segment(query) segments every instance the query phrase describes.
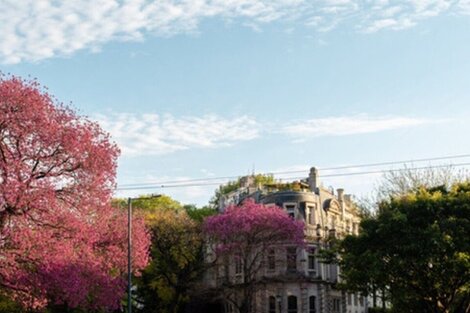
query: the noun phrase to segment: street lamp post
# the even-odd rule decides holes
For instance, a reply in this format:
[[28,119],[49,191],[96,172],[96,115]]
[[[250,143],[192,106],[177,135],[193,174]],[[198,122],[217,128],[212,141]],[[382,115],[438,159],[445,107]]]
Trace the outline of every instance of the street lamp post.
[[144,199],[151,199],[161,197],[161,195],[152,195],[148,197],[146,197],[128,198],[128,313],[132,313],[132,299],[131,295],[132,289],[132,240],[132,202],[133,200]]

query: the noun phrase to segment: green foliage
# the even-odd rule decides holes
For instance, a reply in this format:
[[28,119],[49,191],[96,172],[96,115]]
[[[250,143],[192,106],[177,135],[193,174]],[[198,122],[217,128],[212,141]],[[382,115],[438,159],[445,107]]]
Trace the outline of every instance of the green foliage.
[[215,190],[215,194],[214,195],[209,202],[209,205],[214,208],[217,208],[220,200],[222,196],[226,195],[240,188],[240,179],[236,180],[238,181],[231,181],[224,185],[221,185],[219,188]]
[[403,196],[396,196],[382,202],[376,216],[364,219],[361,223],[361,232],[359,236],[347,236],[338,246],[337,251],[340,255],[339,261],[342,268],[342,274],[345,279],[343,287],[348,290],[371,294],[374,289],[388,291],[394,312],[464,312],[470,308],[470,187],[467,182],[450,187],[423,188]]
[[[138,297],[143,306],[137,311],[144,312],[177,313],[184,312],[185,305],[190,299],[190,293],[194,283],[198,281],[203,269],[202,246],[203,242],[199,224],[190,218],[185,210],[160,210],[147,215],[148,224],[152,235],[151,262],[138,279]],[[203,215],[197,215],[198,219]]]
[[185,205],[184,208],[189,217],[193,220],[199,223],[202,223],[206,217],[211,216],[217,214],[217,212],[215,209],[208,206],[205,206],[201,208],[198,208],[194,205]]
[[12,300],[6,295],[0,293],[0,313],[20,313],[24,312],[20,305],[16,303]]
[[254,174],[255,185],[258,186],[258,185],[261,186],[274,183],[275,182],[274,177],[272,174],[256,174],[255,176]]
[[422,188],[432,188],[436,186],[444,186],[447,188],[459,182],[470,180],[470,171],[463,169],[458,169],[449,165],[449,166],[438,168],[422,168],[418,170],[406,166],[399,170],[385,172],[378,183],[375,187],[373,193],[358,200],[358,205],[361,215],[368,217],[376,213],[378,209],[378,204],[383,201],[391,198],[389,197],[397,197],[405,195],[411,192],[415,192]]
[[[167,313],[177,313],[184,312],[185,306],[190,299],[193,285],[201,277],[203,266],[201,224],[205,217],[215,214],[215,210],[208,207],[198,208],[194,205],[184,205],[168,196],[163,195],[157,198],[153,198],[142,194],[141,198],[131,200],[133,209],[143,214],[152,237],[151,252],[151,262],[144,270],[141,276],[134,279],[137,286],[137,302],[141,304],[135,308],[135,312],[148,313],[152,312]],[[113,206],[126,209],[128,204],[127,199],[113,199]]]
[[[179,202],[166,195],[162,195],[159,197],[154,197],[153,199],[151,195],[142,195],[132,200],[132,208],[135,210],[150,214],[162,210],[181,210],[184,206]],[[112,201],[112,205],[117,208],[127,209],[128,205],[128,199],[124,198],[114,198]]]
[[[226,195],[240,188],[242,176],[238,178],[238,179],[234,181],[230,181],[226,184],[222,185],[216,190],[214,195],[210,201],[208,205],[214,208],[217,208],[220,198],[224,195]],[[251,176],[254,178],[254,186],[261,186],[274,183],[275,182],[274,178],[272,174],[256,174]]]

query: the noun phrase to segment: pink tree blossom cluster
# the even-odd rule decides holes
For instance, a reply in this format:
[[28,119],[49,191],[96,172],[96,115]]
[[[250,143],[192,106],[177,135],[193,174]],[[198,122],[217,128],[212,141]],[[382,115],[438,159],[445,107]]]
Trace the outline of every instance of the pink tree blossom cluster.
[[222,291],[224,299],[236,307],[238,312],[245,313],[255,312],[253,305],[253,298],[256,291],[257,283],[262,278],[263,264],[266,260],[268,249],[288,247],[305,247],[304,238],[304,223],[293,219],[281,208],[276,206],[268,206],[256,203],[249,199],[238,206],[229,206],[222,214],[207,218],[204,225],[204,230],[214,250],[215,258],[214,263],[221,265],[225,268],[229,265],[239,264],[239,273],[242,283],[234,283],[227,279]]
[[276,206],[268,206],[257,203],[249,199],[239,206],[232,205],[226,208],[223,214],[218,215],[207,218],[204,225],[205,232],[217,245],[217,251],[221,253],[228,251],[236,252],[236,250],[242,252],[260,245],[264,247],[282,243],[300,246],[304,244],[304,223],[290,218],[284,210]]
[[[35,81],[26,81],[19,78],[0,76],[0,286],[28,308],[40,308],[50,304],[62,304],[72,308],[78,307],[89,310],[112,310],[117,308],[125,290],[127,223],[125,212],[111,208],[110,201],[115,184],[116,162],[119,151],[97,124],[77,115],[67,107],[60,104]],[[137,217],[134,221],[133,236],[134,258],[133,269],[136,273],[147,264],[150,239],[142,219]]]

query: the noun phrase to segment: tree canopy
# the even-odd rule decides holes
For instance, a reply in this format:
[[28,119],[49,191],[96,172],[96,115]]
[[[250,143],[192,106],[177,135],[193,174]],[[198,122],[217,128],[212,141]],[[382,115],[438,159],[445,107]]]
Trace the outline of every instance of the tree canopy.
[[[26,81],[19,78],[0,76],[0,286],[4,293],[27,308],[42,310],[47,306],[62,306],[63,311],[73,308],[82,308],[88,312],[117,309],[125,290],[126,256],[126,214],[110,207],[111,195],[115,186],[116,161],[119,151],[97,124],[77,115],[69,108],[59,103],[42,87],[35,81]],[[134,258],[133,269],[135,273],[147,264],[149,239],[142,219],[137,217],[134,221]]]
[[138,296],[142,306],[137,311],[146,312],[178,313],[184,311],[186,303],[190,300],[191,289],[202,273],[204,266],[202,253],[203,241],[200,224],[189,217],[185,210],[159,210],[147,215],[146,220],[152,237],[151,254],[152,260],[138,280]]
[[238,260],[242,267],[243,283],[237,283],[231,284],[229,280],[222,291],[226,300],[232,303],[242,313],[253,312],[252,301],[262,264],[268,249],[281,244],[290,245],[295,247],[304,245],[304,224],[289,217],[283,209],[275,206],[267,206],[256,203],[252,199],[247,199],[239,206],[228,206],[224,213],[206,218],[204,225],[204,232],[213,248],[216,258],[224,263],[228,260]]
[[[182,210],[184,207],[179,201],[175,200],[169,196],[163,194],[155,197],[151,195],[144,195],[139,196],[132,199],[132,206],[133,210],[139,212],[145,216],[150,216],[161,211],[169,211]],[[112,203],[112,207],[123,209],[127,209],[128,203],[128,199],[124,198],[113,198]]]
[[8,78],[0,77],[0,227],[4,225],[9,216],[28,214],[30,218],[37,218],[36,214],[46,210],[60,209],[64,207],[80,210],[84,207],[99,206],[108,201],[115,184],[116,159],[119,152],[116,146],[109,141],[109,136],[99,128],[97,124],[78,116],[70,109],[58,103],[34,81],[25,81],[15,77]]
[[364,219],[361,223],[361,233],[357,236],[347,236],[339,245],[340,256],[339,261],[342,267],[343,282],[345,289],[370,294],[373,288],[385,289],[390,296],[390,301],[395,312],[469,312],[470,305],[470,183],[457,183],[449,187],[421,188],[405,195],[395,196],[381,202],[376,216]]

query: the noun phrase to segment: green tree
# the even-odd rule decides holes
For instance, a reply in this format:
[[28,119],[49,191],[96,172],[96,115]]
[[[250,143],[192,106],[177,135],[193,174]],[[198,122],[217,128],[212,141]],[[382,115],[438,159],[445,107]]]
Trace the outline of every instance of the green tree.
[[413,166],[391,171],[384,172],[371,194],[356,201],[362,217],[369,217],[377,212],[379,203],[390,198],[391,196],[396,197],[402,196],[411,192],[415,192],[421,188],[431,188],[437,186],[444,186],[448,188],[454,184],[460,182],[470,180],[470,172],[465,169],[459,169],[450,165],[436,168],[428,167],[417,169],[413,168]]
[[377,288],[388,291],[393,312],[470,312],[470,183],[458,183],[449,187],[421,188],[405,195],[393,196],[380,203],[378,212],[375,216],[364,219],[361,223],[361,233],[357,236],[347,236],[338,246],[339,257],[338,261],[342,267],[343,287],[348,290],[370,294]]
[[[145,214],[149,214],[160,211],[173,210],[179,210],[183,209],[183,205],[179,202],[166,195],[162,195],[158,197],[151,197],[151,195],[142,195],[137,197],[132,200],[132,208],[135,210],[140,210]],[[112,205],[123,209],[128,207],[128,199],[124,198],[116,198],[112,200]]]
[[137,283],[138,298],[142,305],[138,311],[143,312],[178,313],[184,311],[186,303],[190,300],[191,289],[194,283],[198,281],[203,269],[202,246],[203,242],[200,230],[200,224],[189,217],[185,210],[159,209],[147,214],[147,221],[152,237],[151,255],[152,259],[151,263],[143,272]]
[[195,221],[199,223],[203,222],[205,218],[216,214],[217,212],[214,208],[207,206],[206,206],[199,208],[194,205],[184,205],[184,208],[189,217]]

